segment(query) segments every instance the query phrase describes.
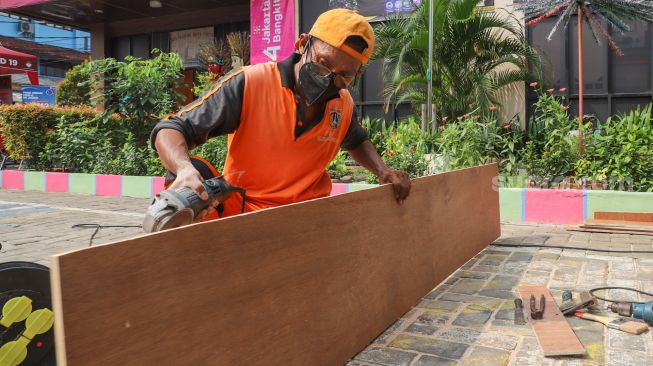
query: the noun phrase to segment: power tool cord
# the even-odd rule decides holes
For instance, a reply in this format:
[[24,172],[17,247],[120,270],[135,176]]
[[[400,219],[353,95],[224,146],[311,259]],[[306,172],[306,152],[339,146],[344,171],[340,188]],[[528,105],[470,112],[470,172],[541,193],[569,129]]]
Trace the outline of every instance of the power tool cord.
[[626,287],[610,286],[605,287],[600,287],[589,290],[590,295],[591,295],[597,299],[608,302],[616,303],[618,302],[622,303],[641,304],[642,302],[623,300],[614,300],[601,297],[594,294],[594,292],[604,290],[623,290],[630,291],[649,296],[653,297],[653,293],[651,293],[644,291],[632,288]]
[[71,227],[72,228],[95,229],[89,240],[89,247],[92,246],[93,241],[95,237],[101,229],[106,228],[142,228],[142,225],[110,225],[90,224],[76,224]]
[[[489,245],[500,247],[508,247],[517,248],[521,247],[534,248],[545,248],[564,249],[583,250],[595,252],[614,253],[648,254],[653,253],[653,251],[651,251],[616,250],[602,249],[576,247],[544,245],[516,244],[509,244],[493,243]],[[621,300],[614,300],[601,297],[594,294],[594,292],[604,290],[611,290],[613,289],[631,291],[641,294],[653,297],[653,293],[651,293],[628,287],[609,286],[605,287],[601,287],[592,289],[588,292],[597,299],[608,302],[619,302],[635,304],[639,304],[640,302]]]

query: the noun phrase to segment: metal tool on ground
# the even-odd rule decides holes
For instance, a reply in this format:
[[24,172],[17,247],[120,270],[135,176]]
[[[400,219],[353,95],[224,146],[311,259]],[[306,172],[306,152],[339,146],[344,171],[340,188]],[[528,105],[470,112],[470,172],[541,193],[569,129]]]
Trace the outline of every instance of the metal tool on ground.
[[653,326],[653,301],[645,303],[636,303],[618,302],[610,304],[608,308],[612,311],[620,315],[628,317],[632,317],[636,319],[641,319],[645,321],[648,325]]
[[520,297],[525,303],[530,301],[532,294],[535,299],[535,296],[544,295],[546,305],[542,319],[534,319],[529,322],[534,331],[543,354],[545,357],[558,356],[583,355],[587,353],[585,349],[572,329],[566,317],[564,317],[549,290],[546,286],[521,285],[516,287]]
[[200,212],[209,207],[211,201],[216,201],[219,203],[223,202],[227,199],[234,193],[239,193],[242,197],[242,203],[241,212],[244,212],[246,199],[245,190],[239,187],[233,186],[226,181],[223,176],[217,177],[205,180],[203,184],[208,194],[208,200],[203,200],[190,188],[186,187],[179,190],[168,189],[157,194],[147,211],[145,217],[143,224],[143,230],[148,233],[157,232],[191,224]]
[[605,287],[600,287],[589,290],[589,293],[597,299],[611,303],[613,303],[606,308],[620,315],[640,319],[646,322],[649,326],[653,326],[653,301],[645,302],[610,299],[596,295],[595,292],[605,290],[620,290],[633,292],[650,297],[653,297],[653,293],[641,290],[635,288],[615,286],[607,286]]
[[514,318],[514,323],[520,325],[522,325],[526,323],[523,312],[523,303],[521,299],[517,298],[514,301],[515,305]]
[[577,310],[585,308],[591,308],[597,306],[598,304],[595,297],[592,296],[588,291],[584,291],[579,294],[579,301],[574,301],[572,292],[566,289],[563,293],[562,298],[563,302],[560,307],[561,312],[566,316],[573,315]]
[[648,331],[650,329],[646,324],[621,318],[605,317],[583,312],[576,312],[575,315],[580,318],[599,322],[604,324],[609,328],[620,330],[632,334],[641,334]]
[[536,299],[535,297],[532,293],[530,299],[530,304],[531,318],[534,319],[542,319],[544,313],[546,301],[544,294],[540,295],[540,304],[539,309],[536,305]]

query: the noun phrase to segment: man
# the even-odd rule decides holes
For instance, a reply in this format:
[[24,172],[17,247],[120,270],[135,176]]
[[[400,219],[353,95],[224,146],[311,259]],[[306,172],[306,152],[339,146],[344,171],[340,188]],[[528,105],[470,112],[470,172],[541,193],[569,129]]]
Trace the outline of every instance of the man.
[[[358,120],[352,99],[347,89],[369,61],[374,45],[374,30],[362,16],[350,10],[334,9],[321,15],[308,34],[302,34],[295,44],[298,52],[278,63],[271,62],[241,68],[224,75],[208,92],[173,116],[157,124],[150,136],[163,164],[176,178],[170,189],[190,187],[204,199],[208,197],[202,185],[203,177],[193,165],[187,151],[214,136],[229,134],[229,147],[223,174],[229,183],[247,190],[246,212],[330,195],[331,182],[325,169],[341,148],[347,150],[352,158],[376,175],[381,183],[393,183],[395,199],[401,204],[410,192],[410,180],[405,172],[389,169],[381,159]],[[222,217],[239,214],[242,201],[235,195],[223,203]]]

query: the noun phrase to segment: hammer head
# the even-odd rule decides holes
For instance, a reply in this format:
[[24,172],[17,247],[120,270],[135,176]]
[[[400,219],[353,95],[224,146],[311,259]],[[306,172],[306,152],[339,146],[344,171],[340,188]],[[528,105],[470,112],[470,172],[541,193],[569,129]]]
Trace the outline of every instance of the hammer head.
[[588,291],[584,291],[580,293],[578,301],[569,300],[564,302],[560,308],[561,312],[566,316],[570,315],[574,315],[575,311],[579,309],[591,307],[598,305],[596,298],[590,295]]

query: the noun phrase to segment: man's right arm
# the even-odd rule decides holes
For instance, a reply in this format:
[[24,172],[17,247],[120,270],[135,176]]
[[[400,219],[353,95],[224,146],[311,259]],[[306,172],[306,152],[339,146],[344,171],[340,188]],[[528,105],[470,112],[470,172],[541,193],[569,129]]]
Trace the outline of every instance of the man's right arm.
[[231,133],[236,130],[239,124],[243,98],[245,78],[241,69],[228,73],[217,81],[209,91],[193,102],[181,109],[177,114],[170,116],[156,125],[151,134],[151,144],[157,151],[164,167],[178,177],[170,188],[177,189],[184,187],[190,187],[205,199],[206,195],[200,174],[191,164],[188,151],[193,148],[205,142],[210,138]]

